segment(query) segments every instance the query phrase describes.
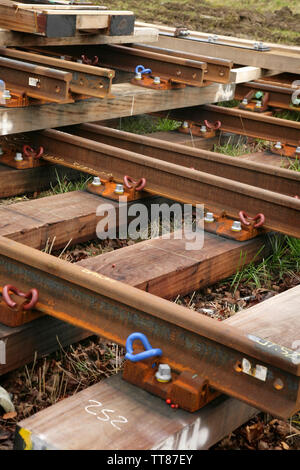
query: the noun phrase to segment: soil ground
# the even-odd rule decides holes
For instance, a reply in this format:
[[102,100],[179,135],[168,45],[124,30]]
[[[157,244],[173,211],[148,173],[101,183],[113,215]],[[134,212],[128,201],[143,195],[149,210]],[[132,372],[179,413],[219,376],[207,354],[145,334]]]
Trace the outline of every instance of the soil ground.
[[133,11],[136,15],[137,19],[170,26],[184,26],[190,29],[210,33],[227,35],[270,42],[300,45],[300,4],[298,0],[293,1],[275,0],[241,0],[203,0],[199,1],[183,0],[151,0],[147,2],[141,2],[137,0],[100,0],[96,2],[107,6],[111,9],[125,9]]

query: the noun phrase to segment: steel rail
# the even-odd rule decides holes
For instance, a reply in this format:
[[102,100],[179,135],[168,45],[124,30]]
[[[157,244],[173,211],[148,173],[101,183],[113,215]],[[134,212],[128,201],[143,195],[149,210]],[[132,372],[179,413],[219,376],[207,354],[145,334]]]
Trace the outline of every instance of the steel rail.
[[72,74],[69,72],[62,71],[40,66],[34,65],[30,63],[19,61],[5,57],[0,57],[0,76],[5,82],[8,89],[11,87],[14,89],[24,90],[29,97],[40,99],[44,99],[56,103],[68,103],[73,101],[69,95],[70,82],[72,78]]
[[233,62],[229,60],[215,58],[202,55],[190,54],[184,53],[181,51],[174,51],[170,49],[164,49],[154,46],[150,45],[134,44],[134,46],[122,46],[125,54],[127,49],[129,54],[133,51],[141,51],[141,57],[144,57],[142,53],[147,52],[157,54],[161,54],[184,59],[195,61],[199,61],[207,64],[207,67],[204,71],[204,80],[220,83],[228,83],[230,80],[230,71],[233,66]]
[[241,209],[247,211],[251,214],[264,213],[266,219],[265,228],[282,232],[295,237],[300,237],[300,225],[299,220],[300,200],[292,197],[280,194],[234,181],[145,156],[118,148],[54,130],[48,130],[35,134],[35,144],[44,146],[46,160],[75,168],[88,173],[97,172],[112,173],[115,179],[122,182],[124,175],[131,175],[134,179],[147,178],[147,191],[152,194],[156,194],[186,203],[197,204],[204,204],[208,208],[218,211],[225,211],[229,216],[236,217]]
[[228,83],[230,80],[230,71],[233,66],[232,60],[220,59],[215,58],[217,57],[209,57],[204,55],[192,54],[188,54],[181,51],[174,51],[170,49],[163,49],[159,47],[146,44],[135,44],[131,48],[137,49],[141,51],[145,51],[154,52],[160,54],[164,54],[176,57],[181,57],[185,59],[195,60],[199,60],[207,64],[207,68],[204,72],[204,79],[210,81],[218,83]]
[[[212,121],[221,120],[221,131],[230,132],[271,141],[285,143],[295,146],[299,146],[300,134],[300,122],[277,118],[234,108],[229,108],[213,105],[206,105],[199,107],[194,107],[184,108],[168,111],[168,117],[172,119],[191,121],[202,124],[205,119]],[[164,114],[167,112],[160,112],[159,114]]]
[[201,61],[182,58],[160,53],[156,53],[148,51],[142,51],[121,45],[102,45],[101,47],[93,45],[87,46],[63,46],[46,48],[46,53],[54,53],[67,54],[76,58],[80,59],[83,54],[89,57],[99,56],[99,64],[125,71],[134,73],[137,65],[141,65],[152,70],[152,75],[158,76],[165,79],[170,79],[174,82],[195,86],[203,86],[204,73],[207,68],[207,64]]
[[258,81],[254,81],[236,85],[235,99],[242,100],[250,90],[254,90],[261,91],[269,93],[269,98],[267,104],[268,106],[275,107],[292,110],[296,110],[300,111],[300,107],[292,103],[292,96],[296,89],[290,86],[283,86],[268,84],[268,82]]
[[[256,407],[273,414],[284,417],[292,416],[299,408],[300,365],[295,363],[295,352],[291,350],[291,357],[279,348],[277,352],[257,343],[251,336],[237,329],[215,321],[178,305],[96,273],[25,246],[9,239],[0,237],[0,284],[14,284],[25,292],[34,286],[39,292],[39,299],[35,308],[39,311],[86,329],[123,346],[128,336],[136,330],[146,334],[153,347],[162,347],[164,360],[176,371],[192,371],[208,379],[211,387],[242,400]],[[252,365],[258,362],[267,368],[268,373],[265,381],[257,380],[242,372],[240,365],[243,359],[247,359]],[[275,389],[274,381],[278,376],[285,386],[279,391]]]
[[152,137],[125,132],[95,124],[83,124],[72,128],[68,128],[67,132],[92,140],[117,147],[172,163],[207,173],[237,181],[254,186],[291,196],[300,194],[300,173],[282,168],[275,168],[258,163],[244,160],[214,152],[206,151],[156,139]]
[[113,70],[81,64],[61,59],[54,58],[39,54],[1,47],[0,48],[0,55],[11,58],[23,60],[28,62],[40,64],[52,67],[72,73],[72,78],[70,82],[70,91],[74,93],[101,98],[106,97],[110,97],[111,91],[112,80],[115,75]]

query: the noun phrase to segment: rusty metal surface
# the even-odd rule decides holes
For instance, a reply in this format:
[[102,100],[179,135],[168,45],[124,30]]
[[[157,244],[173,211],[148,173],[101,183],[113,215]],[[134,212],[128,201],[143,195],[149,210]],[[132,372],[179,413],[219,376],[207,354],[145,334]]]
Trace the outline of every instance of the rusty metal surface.
[[[153,346],[162,348],[162,359],[174,370],[180,372],[185,371],[196,372],[202,378],[208,380],[209,385],[215,389],[240,399],[260,409],[282,417],[290,416],[299,409],[300,363],[294,360],[295,352],[286,348],[284,352],[279,347],[278,351],[256,343],[248,334],[198,314],[185,308],[96,273],[25,246],[8,239],[0,237],[0,285],[13,284],[25,292],[33,287],[39,290],[39,300],[36,306],[37,310],[88,330],[119,344],[124,346],[128,336],[135,331],[141,331],[146,335]],[[264,381],[243,372],[241,365],[244,358],[251,364],[259,363],[262,367],[266,367],[268,372]],[[285,384],[280,391],[275,386],[277,376]]]
[[88,46],[66,46],[47,48],[48,52],[67,54],[79,59],[84,55],[88,57],[99,57],[99,65],[134,73],[136,66],[141,65],[152,70],[152,75],[177,82],[195,86],[203,86],[204,73],[207,68],[206,63],[200,61],[171,56],[166,54],[161,54],[148,51],[144,51],[120,45],[113,45],[109,46],[105,45],[99,46],[90,45]]
[[228,83],[230,80],[230,71],[233,66],[233,62],[230,60],[216,58],[203,55],[185,53],[181,51],[160,48],[156,46],[150,45],[133,44],[133,48],[146,51],[159,53],[172,56],[201,61],[207,64],[207,68],[204,72],[204,80],[211,81],[219,83]]
[[73,102],[69,95],[69,88],[72,77],[71,73],[44,67],[8,58],[0,57],[0,73],[1,77],[5,82],[7,88],[20,89],[24,90],[29,97],[40,99],[44,99],[51,102],[58,103],[66,103]]
[[206,105],[199,107],[182,108],[176,110],[168,111],[168,118],[174,119],[198,122],[202,122],[206,119],[213,121],[220,120],[222,124],[221,129],[226,132],[230,132],[271,141],[286,143],[296,146],[299,144],[300,134],[300,122],[276,118],[271,116],[261,115],[247,111],[233,108],[229,108],[213,105]]
[[134,179],[146,178],[147,182],[146,191],[152,194],[156,194],[185,203],[198,204],[205,204],[206,209],[212,209],[217,212],[225,210],[230,217],[237,217],[240,211],[244,210],[252,216],[258,213],[264,213],[266,220],[264,228],[285,233],[292,236],[300,237],[300,223],[299,218],[300,200],[280,194],[195,170],[159,160],[149,157],[54,130],[47,130],[35,134],[36,145],[43,145],[45,152],[45,159],[52,162],[71,167],[90,174],[97,174],[97,172],[105,172],[112,173],[115,181],[122,182],[125,175],[130,174]]
[[300,111],[300,107],[292,103],[292,96],[296,89],[288,86],[281,86],[269,84],[262,81],[255,81],[236,85],[235,99],[242,100],[250,90],[257,91],[261,91],[269,94],[267,102],[267,106],[275,107],[297,111]]
[[88,66],[58,58],[49,57],[44,54],[32,53],[19,50],[0,47],[0,55],[16,59],[18,59],[43,65],[53,67],[57,69],[72,73],[72,78],[70,82],[70,89],[73,93],[97,97],[101,98],[110,96],[112,80],[115,75],[115,71],[99,67]]
[[287,170],[283,168],[277,168],[267,167],[263,164],[244,160],[214,152],[206,151],[164,141],[147,136],[125,132],[95,124],[83,124],[79,126],[68,128],[67,131],[71,133],[82,137],[118,147],[127,150],[145,155],[179,165],[237,181],[254,186],[292,196],[299,194],[300,190],[300,173]]

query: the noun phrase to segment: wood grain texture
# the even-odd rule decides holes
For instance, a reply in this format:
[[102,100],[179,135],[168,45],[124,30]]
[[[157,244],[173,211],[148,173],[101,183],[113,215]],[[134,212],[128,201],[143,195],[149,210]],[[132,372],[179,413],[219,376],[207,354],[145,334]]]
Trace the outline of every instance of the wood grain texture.
[[0,362],[0,376],[10,371],[29,363],[33,361],[36,353],[38,357],[53,352],[59,348],[58,339],[62,346],[68,345],[90,336],[90,332],[81,329],[74,326],[58,320],[52,317],[45,316],[31,322],[18,327],[12,328],[0,324],[0,342],[5,343],[5,359],[4,364]]
[[179,294],[187,294],[201,287],[207,286],[236,272],[244,255],[246,263],[252,260],[267,239],[262,237],[242,243],[220,237],[204,231],[204,247],[196,250],[186,250],[186,239],[174,239],[173,234],[170,240],[159,238],[147,240],[118,250],[80,261],[79,265],[96,272],[164,298],[171,298]]
[[22,171],[0,164],[0,198],[18,195],[38,191],[49,188],[53,185],[57,185],[57,174],[60,179],[62,179],[66,176],[70,180],[78,179],[78,171],[55,165],[47,165],[31,169],[23,170]]
[[228,324],[250,334],[263,338],[291,349],[300,349],[300,285],[299,285],[241,312],[237,315],[227,320]]
[[[48,239],[52,240],[56,237],[54,245],[55,248],[63,247],[72,239],[74,243],[87,240],[96,237],[96,226],[101,218],[96,216],[97,207],[102,203],[107,203],[107,200],[98,196],[82,191],[76,191],[52,196],[44,198],[21,202],[15,204],[0,206],[0,235],[10,238],[37,249],[43,249]],[[113,206],[118,205],[110,200]]]
[[154,28],[143,28],[135,27],[133,35],[110,36],[106,34],[84,34],[79,32],[72,37],[48,38],[41,36],[8,30],[0,29],[0,46],[39,46],[62,45],[89,44],[117,44],[133,42],[145,43],[157,41],[158,37],[158,31]]
[[[34,449],[95,450],[144,450],[148,449],[165,450],[188,450],[207,449],[224,437],[257,413],[255,409],[234,399],[222,396],[196,413],[189,413],[182,410],[175,411],[166,405],[164,401],[122,380],[120,375],[109,378],[18,423],[18,427],[28,430],[32,433],[31,438]],[[105,422],[105,415],[100,411],[104,408],[115,411],[107,415],[111,418]],[[90,405],[95,405],[100,402],[102,406],[86,408]],[[111,424],[114,418],[119,421]]]
[[116,97],[112,99],[88,99],[65,105],[59,105],[53,104],[33,107],[0,109],[0,135],[4,135],[41,129],[58,127],[86,122],[99,121],[99,116],[102,120],[145,113],[190,106],[233,99],[236,85],[228,84],[214,84],[203,88],[191,87],[175,90],[158,90],[148,89],[130,84],[123,83],[112,86],[112,94]]
[[251,46],[245,43],[245,47],[252,47],[247,49],[230,46],[232,45],[222,45],[206,42],[199,42],[186,39],[181,39],[165,36],[159,36],[158,42],[156,43],[158,47],[180,50],[184,52],[211,56],[231,60],[240,65],[253,66],[266,69],[277,70],[283,72],[300,73],[300,55],[298,51],[294,51],[291,47],[289,51],[283,50],[275,50],[272,47],[270,51],[262,52],[252,49],[254,41]]

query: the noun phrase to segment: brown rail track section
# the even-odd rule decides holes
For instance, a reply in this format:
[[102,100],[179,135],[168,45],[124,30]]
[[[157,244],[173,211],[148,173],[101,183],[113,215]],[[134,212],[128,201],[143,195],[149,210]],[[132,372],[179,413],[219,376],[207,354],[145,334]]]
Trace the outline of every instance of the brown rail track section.
[[138,153],[161,160],[208,173],[272,191],[293,196],[299,194],[300,190],[300,173],[289,171],[283,168],[268,168],[262,163],[250,162],[215,152],[206,151],[199,149],[189,148],[185,145],[176,144],[172,142],[168,142],[148,136],[142,135],[138,135],[102,126],[98,124],[84,124],[72,128],[68,128],[67,131],[75,135],[83,137],[101,143],[118,147],[128,151]]
[[[187,316],[185,308],[109,278],[84,268],[76,266],[8,239],[0,237],[0,282],[2,286],[8,283],[16,285],[26,291],[33,286],[39,290],[39,299],[35,308],[39,311],[93,332],[123,346],[128,336],[133,332],[142,330],[154,347],[162,347],[164,360],[176,371],[188,370],[208,379],[211,387],[242,400],[265,411],[284,417],[290,416],[299,409],[300,365],[299,354],[287,346],[282,338],[279,345],[274,343],[270,345],[250,331],[244,332],[202,316],[192,310]],[[243,373],[242,361],[246,361],[255,368],[258,363],[266,373],[262,379]],[[299,299],[297,286],[292,302],[291,314],[287,312],[286,321],[293,321],[293,333],[297,335],[297,323],[299,316],[295,315],[295,299]]]
[[213,105],[205,105],[197,108],[197,106],[183,109],[170,110],[168,113],[169,118],[180,120],[193,121],[197,123],[203,123],[204,119],[211,121],[221,120],[221,130],[225,131],[276,142],[278,141],[295,146],[299,146],[300,134],[300,122],[277,118],[252,112],[234,108],[229,108]]
[[44,158],[49,161],[96,175],[103,172],[112,174],[116,180],[123,182],[124,175],[130,175],[134,178],[147,178],[147,192],[194,205],[204,203],[207,208],[219,211],[226,210],[227,215],[236,217],[240,210],[247,210],[253,214],[263,213],[266,219],[265,228],[285,233],[289,235],[299,237],[299,217],[300,201],[292,197],[224,178],[146,156],[58,131],[52,130],[46,130],[35,135],[36,143],[43,146],[45,150]]

